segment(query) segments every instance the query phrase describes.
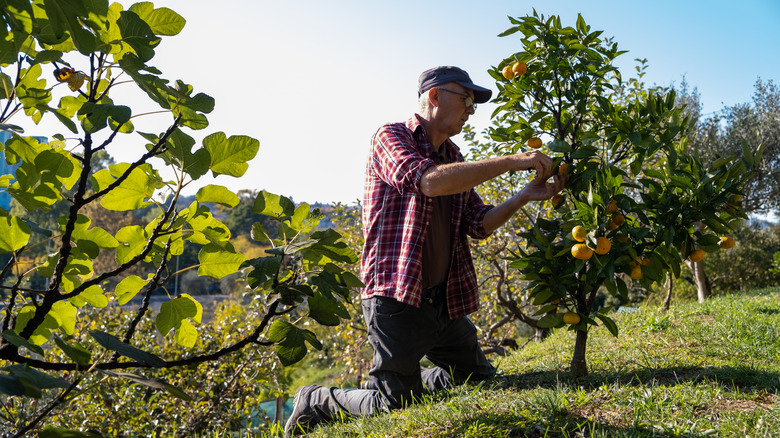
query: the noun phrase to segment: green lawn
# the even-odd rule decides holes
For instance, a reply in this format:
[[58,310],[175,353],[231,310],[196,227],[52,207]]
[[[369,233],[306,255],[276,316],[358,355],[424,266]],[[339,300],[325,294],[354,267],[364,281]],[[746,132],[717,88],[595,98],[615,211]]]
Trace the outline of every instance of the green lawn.
[[677,303],[666,313],[650,306],[614,315],[620,329],[619,338],[612,337],[604,327],[591,332],[588,347],[589,376],[573,380],[568,371],[574,340],[574,332],[560,330],[545,341],[531,345],[509,356],[495,361],[500,371],[495,379],[481,385],[466,385],[450,392],[441,393],[405,410],[373,418],[348,421],[313,430],[309,436],[322,438],[347,437],[592,437],[706,436],[753,437],[780,436],[780,410],[777,405],[780,375],[780,287],[736,295],[719,296],[705,303]]

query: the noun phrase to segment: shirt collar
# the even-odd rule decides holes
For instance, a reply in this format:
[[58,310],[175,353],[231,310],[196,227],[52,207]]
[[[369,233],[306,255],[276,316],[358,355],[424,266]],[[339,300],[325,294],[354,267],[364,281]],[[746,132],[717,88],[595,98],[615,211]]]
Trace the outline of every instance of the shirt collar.
[[[433,148],[425,133],[425,129],[421,122],[421,118],[418,113],[413,115],[407,122],[407,127],[411,130],[419,148],[420,153],[427,158],[432,158],[434,154]],[[452,140],[448,138],[443,145],[447,154],[448,160],[446,161],[453,162],[453,154],[459,150]]]

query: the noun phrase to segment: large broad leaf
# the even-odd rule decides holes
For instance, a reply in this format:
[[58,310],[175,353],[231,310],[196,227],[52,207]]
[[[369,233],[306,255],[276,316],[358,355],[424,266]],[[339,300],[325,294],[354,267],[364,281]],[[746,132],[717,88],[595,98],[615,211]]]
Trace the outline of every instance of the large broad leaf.
[[176,333],[175,340],[181,345],[188,347],[193,347],[197,339],[197,332],[188,320],[192,320],[197,323],[201,323],[202,313],[202,306],[193,298],[187,294],[182,294],[171,300],[162,304],[156,319],[156,324],[159,331],[164,337],[171,329],[175,329]]
[[306,342],[319,351],[323,346],[317,339],[315,334],[308,330],[300,329],[287,321],[281,320],[276,320],[269,329],[268,335],[269,341],[276,343],[275,350],[281,362],[284,366],[288,366],[298,362],[305,357],[307,351]]
[[234,193],[225,187],[218,185],[206,185],[197,191],[196,198],[199,203],[214,202],[231,208],[238,205],[240,201],[239,197]]
[[107,333],[97,330],[92,330],[89,333],[100,345],[109,350],[114,351],[123,356],[136,361],[143,365],[159,368],[166,366],[166,362],[156,355],[139,349],[130,345]]
[[235,273],[246,259],[243,255],[234,251],[230,251],[220,248],[213,244],[208,244],[201,249],[198,255],[200,266],[198,270],[199,276],[208,276],[219,279],[225,276]]
[[30,231],[28,227],[20,218],[13,216],[9,217],[0,217],[0,252],[6,253],[18,250],[26,245],[29,241],[30,235]]
[[100,191],[114,183],[121,175],[126,175],[125,179],[117,186],[103,196],[100,204],[107,209],[117,211],[137,210],[147,206],[152,202],[148,201],[156,190],[164,186],[161,177],[148,165],[143,165],[129,170],[131,164],[125,163],[119,163],[97,172],[93,175],[93,182]]
[[261,191],[256,198],[252,210],[253,212],[259,214],[279,218],[287,217],[293,215],[295,212],[295,205],[289,198],[273,194],[265,191]]
[[134,225],[132,226],[124,227],[117,232],[116,239],[124,245],[118,245],[116,252],[116,257],[117,263],[122,264],[129,262],[133,258],[141,254],[141,253],[147,244],[147,237],[143,229],[140,226]]
[[159,42],[159,37],[156,36],[148,24],[139,17],[135,12],[129,11],[121,11],[117,23],[122,39],[126,44],[130,45],[139,58],[145,62],[151,59],[154,55],[154,48]]
[[238,177],[242,176],[248,168],[248,161],[254,158],[258,151],[259,147],[259,141],[247,136],[232,136],[227,139],[225,134],[221,132],[217,132],[206,137],[203,141],[203,146],[211,155],[211,164],[210,169],[214,176],[222,174]]
[[36,156],[35,161],[35,166],[43,172],[48,172],[54,175],[57,180],[61,183],[64,188],[68,190],[72,188],[79,178],[80,163],[69,153],[63,150],[50,150],[43,151]]
[[140,276],[132,275],[125,278],[117,284],[114,294],[117,298],[117,302],[121,305],[123,305],[130,301],[142,288],[148,284],[148,281],[143,279]]
[[348,319],[349,313],[342,303],[332,299],[327,298],[318,292],[307,300],[309,308],[309,316],[321,324],[327,326],[336,326],[340,323],[341,318]]
[[82,18],[86,19],[88,16],[88,12],[83,1],[77,0],[44,0],[43,3],[51,28],[55,35],[62,35],[66,32],[70,35],[74,45],[83,55],[89,55],[96,50],[97,44],[97,39],[93,34],[82,26]]
[[11,330],[6,330],[2,332],[2,338],[14,345],[18,347],[24,347],[31,351],[41,355],[45,354],[44,353],[43,349],[39,346],[32,343],[20,336],[15,332]]
[[105,308],[108,304],[108,299],[105,295],[101,287],[97,285],[93,285],[74,297],[70,298],[70,302],[79,308],[84,306],[85,304],[89,304],[93,307],[98,308]]
[[[72,237],[75,240],[86,240],[92,242],[100,248],[116,248],[119,244],[115,238],[104,229],[97,227],[89,228],[91,223],[91,219],[83,215],[78,215]],[[63,218],[64,221],[67,218]]]
[[139,18],[146,22],[153,33],[157,35],[173,36],[178,34],[186,24],[186,20],[181,16],[172,10],[164,7],[155,9],[152,2],[141,2],[132,5],[129,10],[137,14]]
[[86,365],[90,363],[91,359],[91,353],[78,343],[75,341],[72,345],[55,334],[54,339],[56,344],[70,359],[80,365]]

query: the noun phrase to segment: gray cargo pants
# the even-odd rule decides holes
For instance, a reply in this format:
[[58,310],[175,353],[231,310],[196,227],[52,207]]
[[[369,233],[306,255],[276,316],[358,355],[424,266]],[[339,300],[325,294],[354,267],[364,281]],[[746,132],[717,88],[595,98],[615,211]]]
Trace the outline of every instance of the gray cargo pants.
[[[421,395],[463,383],[468,380],[477,381],[491,377],[496,369],[490,364],[478,344],[476,328],[467,317],[451,320],[448,315],[444,291],[442,287],[425,290],[420,308],[398,302],[392,298],[378,297],[363,300],[362,305],[370,342],[374,349],[373,365],[369,373],[368,389],[319,388],[311,393],[309,403],[313,416],[319,421],[327,421],[338,417],[340,413],[349,417],[370,416],[387,410],[401,408]],[[420,364],[422,357],[427,357],[436,367],[422,371]]]

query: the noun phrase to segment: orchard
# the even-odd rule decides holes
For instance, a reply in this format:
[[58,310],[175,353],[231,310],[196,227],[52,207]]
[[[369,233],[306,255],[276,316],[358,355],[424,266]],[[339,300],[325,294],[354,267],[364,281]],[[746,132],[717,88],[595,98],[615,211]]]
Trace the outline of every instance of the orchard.
[[664,280],[669,271],[678,277],[685,260],[699,261],[709,253],[732,247],[731,229],[746,216],[740,209],[742,186],[760,161],[761,151],[744,147],[742,157],[722,157],[706,168],[696,153],[685,146],[689,123],[672,90],[640,90],[623,83],[621,74],[612,62],[623,53],[615,42],[590,28],[580,15],[574,26],[563,26],[559,17],[534,15],[510,20],[513,25],[500,36],[520,38],[520,50],[504,59],[490,71],[499,90],[494,118],[502,122],[489,130],[492,140],[504,143],[506,153],[538,148],[554,157],[559,172],[570,178],[562,195],[548,204],[555,211],[546,219],[539,216],[521,234],[527,245],[517,250],[511,265],[520,271],[540,317],[538,324],[543,327],[567,327],[576,337],[570,372],[575,376],[587,375],[586,348],[589,329],[603,324],[615,337],[620,333],[607,308],[594,309],[596,294],[602,288],[614,295],[627,295],[630,281],[646,287]]

